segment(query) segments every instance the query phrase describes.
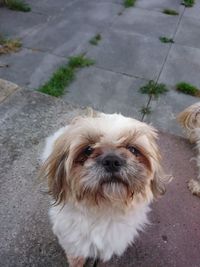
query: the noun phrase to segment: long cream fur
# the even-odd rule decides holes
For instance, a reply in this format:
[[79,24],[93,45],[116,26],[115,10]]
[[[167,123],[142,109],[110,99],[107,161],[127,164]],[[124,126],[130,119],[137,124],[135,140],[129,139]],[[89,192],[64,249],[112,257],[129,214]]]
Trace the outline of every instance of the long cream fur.
[[[53,231],[57,237],[67,256],[70,267],[83,267],[86,257],[99,258],[104,261],[108,260],[114,255],[121,255],[125,250],[135,239],[148,222],[147,214],[150,210],[149,206],[153,199],[165,191],[165,183],[168,177],[163,173],[160,161],[159,149],[156,143],[157,133],[154,128],[146,124],[119,114],[91,114],[74,118],[70,124],[62,128],[48,138],[42,157],[43,165],[41,171],[41,175],[48,180],[49,191],[55,205],[51,206],[49,214],[52,224]],[[123,170],[116,178],[121,179],[124,183],[100,183],[107,176],[98,160],[111,151],[127,160]],[[93,153],[89,156],[84,156],[84,152],[88,145],[93,148]],[[128,149],[130,145],[136,147],[140,154],[131,153]]]
[[188,187],[191,192],[195,195],[199,197],[200,197],[200,102],[199,102],[190,106],[181,112],[177,117],[178,121],[185,130],[186,134],[189,139],[191,143],[195,143],[196,144],[197,154],[196,160],[198,169],[198,175],[196,179],[191,179],[188,183]]

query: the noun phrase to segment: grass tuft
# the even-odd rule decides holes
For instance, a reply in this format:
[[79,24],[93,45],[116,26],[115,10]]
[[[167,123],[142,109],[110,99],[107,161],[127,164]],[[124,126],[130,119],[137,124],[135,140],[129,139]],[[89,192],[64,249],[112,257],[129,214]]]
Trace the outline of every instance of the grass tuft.
[[151,107],[142,107],[140,111],[140,112],[143,116],[151,114],[152,110],[151,112]]
[[182,4],[186,7],[191,7],[195,4],[195,0],[183,0]]
[[136,0],[124,0],[124,7],[129,8],[129,7],[133,7],[135,4]]
[[68,86],[74,79],[75,76],[74,71],[74,70],[70,68],[66,65],[67,66],[60,67],[53,75],[48,82],[47,82],[42,86],[38,89],[38,91],[51,95],[57,97],[63,94],[64,90],[64,88]]
[[176,85],[176,90],[185,94],[191,95],[194,96],[199,96],[200,92],[198,88],[197,88],[191,84],[185,82],[181,82],[177,84]]
[[0,0],[0,4],[1,4],[12,10],[23,11],[23,12],[27,12],[31,11],[31,9],[29,5],[22,0]]
[[176,10],[165,8],[167,9],[164,9],[162,13],[169,15],[179,15],[179,14]]
[[93,65],[94,65],[95,61],[94,63],[94,60],[84,57],[84,55],[80,55],[76,56],[70,57],[68,65],[71,68],[75,68],[73,69],[78,68],[87,67]]
[[55,73],[52,76],[49,81],[48,80],[45,84],[38,88],[38,91],[57,97],[61,96],[64,92],[65,88],[75,79],[75,72],[77,69],[90,66],[94,64],[94,61],[88,58],[85,58],[84,55],[79,55],[70,58],[68,64],[61,67],[57,69]]
[[18,52],[20,49],[22,45],[21,41],[18,39],[7,39],[3,37],[0,34],[0,55],[3,54],[7,54],[13,52]]
[[143,94],[147,94],[152,97],[158,98],[161,94],[165,94],[168,90],[165,84],[160,83],[160,84],[157,83],[152,80],[150,80],[147,84],[139,89],[139,91]]
[[162,36],[158,38],[160,39],[159,40],[163,43],[174,43],[174,40],[172,38],[164,37],[166,36]]
[[93,45],[98,45],[99,42],[102,38],[100,34],[95,35],[93,38],[90,39],[89,43]]

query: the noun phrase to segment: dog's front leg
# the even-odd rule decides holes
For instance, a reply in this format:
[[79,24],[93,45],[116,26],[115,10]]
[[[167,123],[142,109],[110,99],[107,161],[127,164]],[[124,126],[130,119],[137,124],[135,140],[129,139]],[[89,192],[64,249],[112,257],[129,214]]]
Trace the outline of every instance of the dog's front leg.
[[69,263],[69,267],[83,267],[85,263],[85,259],[82,257],[75,257],[67,255],[68,263]]

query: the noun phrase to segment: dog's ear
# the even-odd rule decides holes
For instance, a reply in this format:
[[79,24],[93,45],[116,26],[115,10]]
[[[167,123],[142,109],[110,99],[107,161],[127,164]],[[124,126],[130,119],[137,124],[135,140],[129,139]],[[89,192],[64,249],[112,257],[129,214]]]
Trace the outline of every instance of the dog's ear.
[[166,191],[165,184],[163,179],[165,175],[164,174],[163,169],[162,171],[161,167],[157,167],[159,168],[155,171],[153,179],[151,182],[151,189],[154,196],[155,197],[157,198],[158,196],[163,195]]
[[156,163],[154,175],[153,179],[151,181],[151,189],[153,194],[155,198],[159,197],[159,196],[164,194],[166,192],[166,188],[165,185],[171,181],[173,177],[170,175],[166,175],[163,170],[160,164],[161,163]]
[[80,120],[84,118],[90,117],[91,118],[95,118],[99,117],[101,113],[95,110],[90,107],[87,107],[84,111],[83,109],[83,114],[79,115],[75,117],[71,120],[70,124],[73,124],[71,125],[75,124]]
[[91,117],[94,118],[99,117],[100,113],[100,112],[97,111],[90,107],[87,107],[86,111],[86,115],[87,117]]
[[67,200],[68,192],[69,189],[67,179],[67,164],[66,164],[68,156],[68,149],[66,146],[66,142],[64,142],[64,138],[65,137],[61,136],[56,141],[54,145],[53,150],[49,157],[47,159],[43,164],[40,171],[40,177],[45,178],[47,179],[48,183],[48,189],[49,187],[48,193],[52,196],[55,201],[54,205],[55,204],[58,204],[63,203]]
[[147,134],[149,142],[151,147],[150,151],[151,159],[151,170],[153,173],[153,178],[151,181],[151,189],[154,196],[156,198],[161,195],[163,195],[166,191],[166,184],[170,182],[172,178],[172,176],[170,175],[166,175],[161,165],[161,161],[162,157],[161,157],[157,142],[158,135],[156,129],[155,129],[151,126],[148,125],[148,130],[146,134]]

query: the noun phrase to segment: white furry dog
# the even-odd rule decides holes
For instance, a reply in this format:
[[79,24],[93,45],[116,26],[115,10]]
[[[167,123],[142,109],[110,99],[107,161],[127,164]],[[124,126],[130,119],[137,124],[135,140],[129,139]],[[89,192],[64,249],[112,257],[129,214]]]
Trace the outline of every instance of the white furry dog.
[[50,208],[50,217],[53,227],[53,232],[58,238],[60,244],[66,253],[70,267],[82,267],[87,257],[98,258],[107,262],[114,254],[121,255],[132,242],[148,221],[147,216],[149,205],[155,197],[165,192],[164,183],[166,177],[163,173],[160,163],[160,156],[156,142],[157,134],[154,128],[136,120],[117,114],[110,115],[99,113],[89,116],[77,117],[67,126],[59,130],[52,136],[47,139],[46,145],[43,155],[43,165],[40,174],[48,179],[49,191],[54,201],[54,205]]
[[197,179],[191,179],[188,184],[188,186],[191,192],[195,195],[199,197],[200,197],[200,102],[199,102],[190,106],[184,110],[179,114],[177,118],[179,122],[184,128],[189,139],[191,143],[195,143],[196,145],[197,153],[197,157],[196,159],[197,165],[199,172]]

